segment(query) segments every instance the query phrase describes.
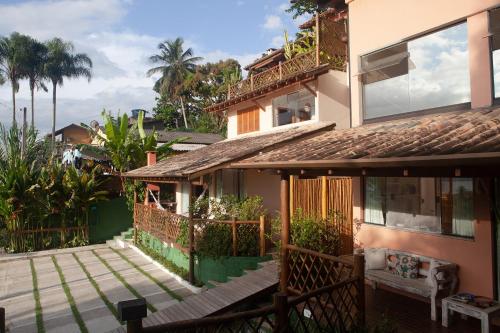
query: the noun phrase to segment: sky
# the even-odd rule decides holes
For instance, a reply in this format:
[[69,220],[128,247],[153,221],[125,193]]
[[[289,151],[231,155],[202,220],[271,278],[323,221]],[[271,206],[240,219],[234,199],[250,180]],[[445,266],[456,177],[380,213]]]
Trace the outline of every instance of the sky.
[[[155,103],[155,94],[152,87],[156,78],[146,76],[147,69],[153,66],[147,58],[157,52],[157,46],[161,41],[183,37],[186,48],[191,46],[195,55],[203,57],[206,63],[228,58],[237,59],[243,67],[258,58],[267,48],[281,46],[285,28],[292,36],[297,30],[297,26],[308,18],[300,17],[295,20],[285,10],[289,5],[289,0],[193,0],[189,1],[167,0],[49,0],[27,1],[0,0],[0,36],[6,36],[15,31],[29,35],[41,41],[57,37],[73,42],[76,52],[86,52],[93,61],[93,77],[90,82],[84,79],[65,80],[63,86],[58,88],[56,128],[60,128],[72,123],[88,123],[92,120],[101,121],[101,113],[103,109],[116,113],[124,113],[136,108],[151,110]],[[35,96],[35,124],[42,135],[50,131],[52,119],[51,90],[47,93],[39,90]],[[12,115],[11,86],[7,83],[0,87],[0,123],[10,126]],[[16,108],[28,107],[28,116],[30,111],[29,88],[27,82],[22,81],[16,99]],[[21,118],[21,111],[16,112],[17,119]]]

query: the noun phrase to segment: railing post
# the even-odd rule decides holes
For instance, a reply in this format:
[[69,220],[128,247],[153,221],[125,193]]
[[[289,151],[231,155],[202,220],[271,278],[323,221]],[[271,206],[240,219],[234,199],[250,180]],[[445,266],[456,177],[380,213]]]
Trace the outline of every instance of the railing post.
[[325,176],[321,176],[321,216],[323,220],[327,220],[328,210],[328,206],[327,208],[328,203],[327,198],[328,198],[327,193],[328,184],[327,183],[327,177]]
[[365,321],[365,268],[364,255],[360,254],[354,254],[354,275],[357,279],[357,286],[358,292],[357,296],[358,308],[359,313],[358,314],[358,319],[360,327],[364,327]]
[[233,256],[237,256],[238,245],[237,244],[237,227],[236,220],[233,218],[231,225],[232,227],[232,250]]
[[276,322],[274,330],[274,333],[278,333],[287,332],[288,328],[288,314],[289,310],[287,294],[284,292],[281,292],[274,294],[273,304],[276,310]]
[[228,84],[227,101],[228,100],[230,100],[231,96],[231,84]]
[[290,206],[289,192],[290,188],[289,181],[290,176],[286,173],[281,174],[281,186],[280,190],[281,202],[281,207],[280,211],[281,217],[281,246],[280,289],[283,293],[287,291],[287,284],[289,275],[288,256],[288,252],[287,245],[289,244],[290,232]]
[[250,87],[252,91],[254,88],[254,87],[253,72],[252,74],[251,72],[250,77]]
[[5,308],[1,307],[0,308],[0,333],[6,333],[6,325],[5,320],[6,322],[5,313]]
[[320,30],[319,13],[317,13],[315,17],[316,35],[316,66],[319,66],[320,64]]
[[260,223],[259,230],[260,236],[260,256],[265,256],[266,252],[266,248],[265,231],[265,217],[266,216],[262,215],[260,217]]
[[279,65],[278,63],[279,69],[279,80],[282,80],[283,76],[282,69],[282,61],[279,61]]
[[189,245],[189,281],[191,284],[195,284],[195,274],[194,270],[195,266],[194,257],[194,222],[192,212],[192,185],[190,182],[189,191]]
[[142,322],[142,318],[147,317],[147,308],[146,301],[143,297],[142,299],[138,299],[123,301],[118,302],[117,307],[118,312],[120,320],[126,322],[127,328],[127,333],[141,333],[143,330]]

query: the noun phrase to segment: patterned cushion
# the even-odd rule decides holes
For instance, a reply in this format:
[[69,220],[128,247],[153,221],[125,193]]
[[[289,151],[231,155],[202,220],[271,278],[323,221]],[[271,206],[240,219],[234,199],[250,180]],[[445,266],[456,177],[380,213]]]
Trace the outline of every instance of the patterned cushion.
[[396,254],[397,261],[395,265],[394,270],[392,270],[393,274],[406,278],[417,279],[418,277],[418,257],[400,254]]

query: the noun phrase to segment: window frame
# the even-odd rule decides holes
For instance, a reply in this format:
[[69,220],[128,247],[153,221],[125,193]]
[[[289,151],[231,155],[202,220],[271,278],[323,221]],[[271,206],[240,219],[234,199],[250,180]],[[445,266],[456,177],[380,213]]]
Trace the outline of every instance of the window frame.
[[[409,118],[418,115],[425,115],[437,113],[467,110],[471,108],[471,101],[463,103],[460,103],[424,109],[384,116],[370,118],[366,118],[365,97],[365,85],[362,81],[361,77],[364,73],[361,67],[362,61],[362,57],[391,48],[425,37],[434,33],[454,27],[464,23],[468,25],[466,17],[456,21],[442,25],[433,29],[404,38],[397,42],[389,44],[380,48],[372,50],[358,56],[358,74],[357,74],[360,84],[360,93],[361,119],[363,124],[366,124],[398,119]],[[470,65],[468,65],[469,76],[470,74]]]
[[[474,226],[474,236],[466,236],[450,233],[443,233],[442,228],[442,220],[441,211],[442,207],[440,207],[440,213],[439,220],[441,231],[437,232],[420,230],[410,228],[406,228],[389,225],[386,224],[388,223],[384,220],[382,224],[366,221],[366,181],[368,176],[363,176],[361,183],[361,200],[362,210],[361,208],[362,216],[362,223],[372,226],[379,227],[387,228],[391,230],[396,230],[400,231],[417,233],[431,235],[441,237],[448,237],[466,240],[475,240],[476,234],[476,217],[474,216],[473,222]],[[476,179],[473,177],[465,177],[468,178],[472,178],[473,186],[473,195],[474,201],[476,194]],[[441,178],[462,178],[460,177],[430,177],[441,182]],[[441,202],[442,197],[442,193],[439,193],[439,198]],[[379,178],[385,178],[392,177],[394,176],[384,176]],[[474,215],[475,215],[475,210],[473,207]],[[424,177],[415,177],[418,178],[426,178]],[[437,183],[435,186],[437,187]]]
[[[495,105],[500,105],[500,95],[496,98],[495,93],[496,85],[495,87],[494,69],[493,52],[496,50],[493,50],[493,38],[494,34],[493,33],[490,29],[491,29],[491,12],[495,10],[496,10],[500,11],[500,6],[492,8],[491,7],[488,11],[488,28],[489,56],[490,63],[491,83],[491,88],[492,104]],[[499,34],[499,39],[500,37],[500,31]],[[500,53],[500,49],[498,49],[499,51]]]
[[[312,94],[307,88],[302,87],[298,89],[288,93],[277,96],[271,99],[272,123],[272,128],[277,128],[285,126],[289,126],[291,125],[304,123],[315,120],[317,116],[317,95]],[[311,96],[313,100],[314,104],[311,108],[310,115],[310,119],[304,120],[297,122],[292,122],[284,124],[279,125],[278,122],[277,112],[275,112],[275,100],[279,98],[286,97],[288,102],[288,96],[295,94],[300,94],[300,92],[305,92]],[[277,110],[280,107],[276,107]]]

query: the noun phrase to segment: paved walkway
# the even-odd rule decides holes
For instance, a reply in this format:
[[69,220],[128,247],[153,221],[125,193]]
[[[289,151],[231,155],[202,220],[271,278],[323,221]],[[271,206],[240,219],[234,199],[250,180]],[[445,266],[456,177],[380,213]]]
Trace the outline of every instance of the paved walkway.
[[179,300],[193,294],[171,276],[131,249],[113,249],[106,246],[90,246],[70,250],[39,252],[35,255],[6,258],[0,258],[0,306],[5,307],[8,332],[106,332],[122,326],[117,318],[116,305],[118,301],[143,297],[147,300],[150,314],[178,303]]

